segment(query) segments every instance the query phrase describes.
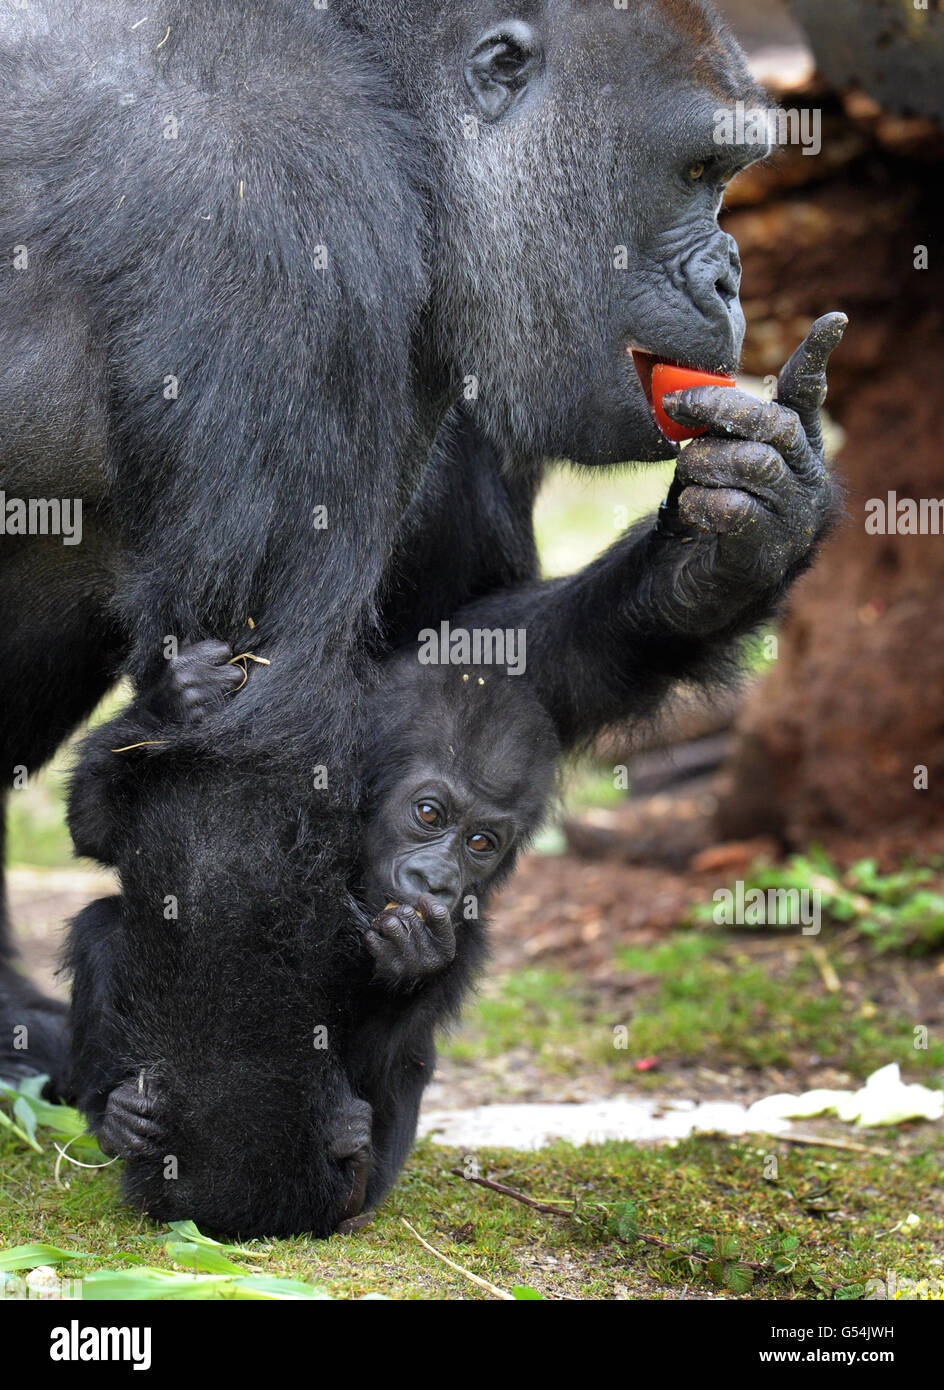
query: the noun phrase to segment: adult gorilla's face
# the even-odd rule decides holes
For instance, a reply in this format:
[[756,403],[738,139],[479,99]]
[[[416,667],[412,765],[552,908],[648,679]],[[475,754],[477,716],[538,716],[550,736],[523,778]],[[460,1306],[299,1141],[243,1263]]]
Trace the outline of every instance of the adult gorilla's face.
[[742,99],[749,108],[764,102],[748,78],[737,46],[701,0],[632,0],[620,11],[608,0],[468,1],[461,5],[419,4],[408,8],[424,25],[420,35],[403,19],[386,37],[409,101],[438,142],[434,174],[434,299],[430,323],[439,367],[492,441],[514,453],[567,457],[586,464],[673,458],[676,451],[657,427],[631,347],[702,371],[731,371],[738,361],[745,323],[738,301],[740,270],[735,244],[716,225],[725,181],[765,149],[717,145],[715,114]]

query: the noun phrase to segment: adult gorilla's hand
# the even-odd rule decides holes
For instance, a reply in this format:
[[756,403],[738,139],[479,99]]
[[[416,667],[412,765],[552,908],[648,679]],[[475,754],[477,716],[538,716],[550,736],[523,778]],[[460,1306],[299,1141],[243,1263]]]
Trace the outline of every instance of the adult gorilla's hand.
[[681,453],[674,480],[654,534],[657,574],[653,576],[652,599],[661,620],[677,633],[706,635],[736,626],[739,616],[774,598],[808,564],[814,548],[836,515],[839,492],[825,465],[820,409],[827,392],[826,369],[831,353],[841,340],[848,320],[841,312],[819,318],[780,374],[776,402],[765,402],[726,387],[697,387],[665,397],[665,411],[683,426],[708,428]]

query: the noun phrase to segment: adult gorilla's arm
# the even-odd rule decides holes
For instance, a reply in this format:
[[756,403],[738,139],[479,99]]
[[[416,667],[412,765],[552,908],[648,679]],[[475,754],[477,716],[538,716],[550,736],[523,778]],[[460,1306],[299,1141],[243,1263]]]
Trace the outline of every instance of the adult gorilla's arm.
[[631,530],[597,560],[575,576],[492,593],[463,615],[464,625],[523,628],[527,635],[527,670],[565,745],[572,745],[619,719],[650,714],[676,680],[711,681],[732,668],[738,639],[772,616],[790,585],[812,562],[816,548],[838,514],[839,494],[824,462],[819,412],[826,390],[825,367],[846,326],[844,315],[832,314],[820,319],[780,375],[777,403],[767,403],[725,388],[698,388],[683,393],[666,407],[681,422],[710,429],[683,452],[669,496],[660,513]]

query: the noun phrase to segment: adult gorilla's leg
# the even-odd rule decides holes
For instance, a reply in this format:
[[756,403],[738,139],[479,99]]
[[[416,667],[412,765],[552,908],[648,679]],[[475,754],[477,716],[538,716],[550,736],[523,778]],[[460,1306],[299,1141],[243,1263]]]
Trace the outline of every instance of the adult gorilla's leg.
[[[34,776],[72,729],[88,715],[110,686],[121,653],[117,637],[102,609],[106,556],[91,536],[82,547],[63,548],[58,538],[6,538],[0,564],[0,610],[5,614],[0,643],[0,706],[5,714],[0,728],[0,759],[4,780],[18,787]],[[45,1072],[60,1082],[66,1046],[66,1006],[43,995],[25,976],[17,960],[5,901],[0,912],[0,1075],[7,1079]]]
[[[77,724],[87,716],[108,688],[122,654],[117,632],[106,611],[111,591],[110,540],[95,512],[103,488],[104,426],[101,353],[91,340],[81,307],[62,286],[45,283],[41,271],[13,278],[0,319],[0,491],[9,499],[68,498],[72,503],[70,545],[57,535],[4,534],[0,540],[0,786],[18,788],[35,775]],[[44,1072],[60,1077],[65,1050],[65,1006],[44,996],[25,976],[16,959],[5,902],[0,887],[0,1077],[13,1078]]]

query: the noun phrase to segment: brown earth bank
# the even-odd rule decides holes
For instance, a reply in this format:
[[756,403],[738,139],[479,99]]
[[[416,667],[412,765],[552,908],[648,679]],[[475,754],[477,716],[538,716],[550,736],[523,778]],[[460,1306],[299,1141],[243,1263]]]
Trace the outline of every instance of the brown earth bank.
[[[836,466],[847,487],[845,520],[793,595],[772,671],[747,700],[738,719],[726,790],[719,799],[716,831],[723,839],[769,833],[796,847],[818,838],[834,843],[897,827],[917,834],[944,821],[944,535],[870,534],[865,530],[866,502],[895,492],[899,498],[944,499],[944,451],[941,447],[940,386],[944,364],[944,258],[940,257],[938,177],[944,134],[928,121],[889,116],[859,92],[836,98],[815,88],[785,95],[786,102],[823,111],[823,154],[812,159],[790,148],[732,185],[725,225],[740,244],[744,268],[743,294],[749,329],[744,368],[760,376],[776,373],[814,318],[836,307],[850,314],[850,328],[831,365],[829,409],[847,436]],[[929,269],[915,268],[921,246],[929,249]],[[927,790],[914,786],[922,768],[927,769]]]

